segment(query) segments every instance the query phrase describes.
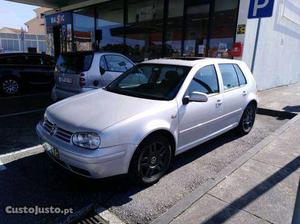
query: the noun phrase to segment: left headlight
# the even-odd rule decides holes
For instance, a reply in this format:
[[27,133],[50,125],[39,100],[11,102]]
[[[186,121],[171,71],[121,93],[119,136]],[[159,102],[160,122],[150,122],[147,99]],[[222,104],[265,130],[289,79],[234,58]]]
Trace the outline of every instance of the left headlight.
[[95,149],[99,148],[101,141],[100,137],[98,134],[94,133],[75,133],[74,135],[73,133],[72,140],[73,144],[78,146],[81,147],[94,150]]

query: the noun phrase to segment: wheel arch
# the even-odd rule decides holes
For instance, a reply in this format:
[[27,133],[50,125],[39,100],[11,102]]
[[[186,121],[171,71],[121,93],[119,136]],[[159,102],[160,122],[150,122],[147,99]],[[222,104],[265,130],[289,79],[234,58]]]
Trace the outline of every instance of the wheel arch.
[[258,103],[256,99],[251,99],[253,100],[250,100],[246,107],[251,104],[254,104],[256,108],[258,107]]
[[173,155],[175,155],[176,147],[176,140],[174,136],[169,130],[163,129],[158,129],[156,130],[155,130],[147,134],[140,142],[141,143],[139,143],[137,148],[147,139],[153,136],[158,135],[162,135],[167,138],[171,145],[172,149]]
[[137,152],[141,144],[147,140],[147,139],[156,135],[162,135],[166,137],[170,143],[171,145],[172,153],[173,157],[175,156],[176,148],[176,140],[174,136],[169,130],[165,129],[156,129],[158,130],[154,130],[146,135],[140,142],[136,148],[134,152],[131,157],[128,169],[131,166],[134,156]]

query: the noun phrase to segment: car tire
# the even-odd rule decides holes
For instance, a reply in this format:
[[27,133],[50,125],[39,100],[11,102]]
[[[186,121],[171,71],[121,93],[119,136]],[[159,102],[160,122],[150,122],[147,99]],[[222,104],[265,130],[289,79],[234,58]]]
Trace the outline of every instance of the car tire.
[[160,178],[166,174],[171,164],[173,158],[173,154],[171,144],[165,136],[161,135],[152,135],[144,140],[139,146],[133,156],[130,166],[129,171],[129,175],[132,181],[140,185],[145,186],[149,186],[154,184],[159,181]]
[[237,130],[240,134],[245,135],[247,135],[252,130],[255,120],[256,115],[256,111],[257,107],[256,107],[255,103],[250,103],[245,109],[242,116],[239,124],[237,128]]
[[5,95],[11,96],[18,95],[20,92],[21,87],[20,83],[18,79],[14,77],[5,77],[7,78],[3,78],[0,82],[0,86],[1,92]]

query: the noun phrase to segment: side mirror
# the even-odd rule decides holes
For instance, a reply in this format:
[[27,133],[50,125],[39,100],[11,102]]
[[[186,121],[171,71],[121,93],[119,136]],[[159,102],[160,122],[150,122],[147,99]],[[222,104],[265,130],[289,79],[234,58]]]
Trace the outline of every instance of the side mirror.
[[100,74],[103,75],[106,71],[106,69],[102,67],[100,67]]
[[199,92],[193,91],[195,92],[192,92],[189,96],[185,96],[183,99],[183,104],[185,105],[189,103],[190,102],[206,102],[208,101],[208,97],[207,94]]

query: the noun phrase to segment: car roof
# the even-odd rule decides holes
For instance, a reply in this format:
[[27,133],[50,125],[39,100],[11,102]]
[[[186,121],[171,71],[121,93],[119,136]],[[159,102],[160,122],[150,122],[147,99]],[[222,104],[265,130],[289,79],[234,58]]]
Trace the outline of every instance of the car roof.
[[200,63],[205,61],[206,62],[208,61],[212,63],[235,63],[238,61],[236,60],[231,59],[213,58],[203,58],[189,57],[183,58],[185,57],[179,58],[168,58],[154,59],[142,62],[142,64],[165,64],[170,65],[187,66],[192,67]]
[[115,54],[122,55],[121,53],[115,52],[104,51],[98,50],[100,51],[86,51],[70,52],[65,52],[60,54],[65,55],[79,55],[94,54]]
[[20,52],[22,53],[0,53],[0,57],[4,57],[19,56],[39,56],[40,58],[40,56],[53,57],[51,56],[46,54],[40,53],[26,53]]

